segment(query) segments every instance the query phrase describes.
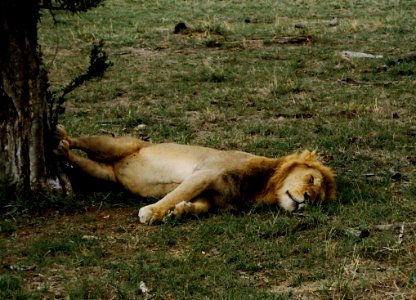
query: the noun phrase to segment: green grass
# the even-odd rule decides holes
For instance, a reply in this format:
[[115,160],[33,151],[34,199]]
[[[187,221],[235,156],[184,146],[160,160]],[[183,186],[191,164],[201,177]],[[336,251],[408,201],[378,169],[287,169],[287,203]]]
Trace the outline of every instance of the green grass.
[[[305,297],[332,299],[351,298],[410,299],[415,297],[416,271],[414,265],[416,248],[414,227],[405,227],[403,243],[397,244],[397,230],[374,232],[364,239],[349,233],[349,229],[364,229],[379,224],[416,221],[415,146],[416,122],[415,59],[407,55],[415,49],[416,8],[412,1],[234,1],[150,1],[108,0],[102,7],[79,15],[56,13],[56,25],[47,11],[43,14],[38,31],[52,90],[61,88],[87,68],[90,45],[102,38],[113,65],[102,79],[89,82],[69,95],[60,120],[73,135],[110,134],[148,138],[154,142],[170,141],[196,144],[223,149],[235,149],[275,157],[306,148],[319,150],[324,161],[337,173],[338,196],[335,202],[325,207],[312,207],[297,215],[260,207],[241,213],[219,212],[151,227],[138,224],[138,208],[152,199],[139,199],[118,191],[78,195],[71,198],[57,196],[34,203],[20,198],[0,222],[0,259],[3,266],[0,278],[0,298],[48,298],[68,297],[72,299],[299,299]],[[340,52],[348,50],[383,55],[380,59],[343,59]],[[189,28],[181,34],[172,34],[177,22],[185,22]],[[310,40],[296,44],[284,42],[291,38],[308,36]],[[147,295],[142,294],[140,287],[142,280],[150,290]],[[327,26],[333,16],[338,17],[338,26]]]

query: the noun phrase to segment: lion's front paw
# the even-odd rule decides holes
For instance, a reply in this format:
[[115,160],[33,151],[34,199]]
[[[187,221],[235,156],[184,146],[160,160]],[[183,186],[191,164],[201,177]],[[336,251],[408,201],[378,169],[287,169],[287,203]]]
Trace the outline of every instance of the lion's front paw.
[[162,221],[165,215],[154,207],[154,205],[148,205],[141,208],[138,215],[141,223],[151,225]]
[[69,142],[65,140],[61,140],[59,143],[58,148],[54,150],[55,155],[57,155],[59,157],[68,157],[69,153]]

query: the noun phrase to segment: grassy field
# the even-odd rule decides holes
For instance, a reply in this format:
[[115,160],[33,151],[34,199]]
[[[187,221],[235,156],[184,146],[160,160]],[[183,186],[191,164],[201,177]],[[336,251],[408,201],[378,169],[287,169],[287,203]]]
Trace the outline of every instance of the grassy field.
[[[81,194],[68,198],[55,196],[41,213],[12,206],[0,223],[0,299],[53,298],[87,299],[416,299],[416,51],[416,6],[413,1],[329,1],[173,1],[107,0],[103,7],[78,15],[55,13],[55,20],[45,11],[39,28],[41,45],[52,91],[62,87],[88,67],[88,57],[91,44],[103,39],[112,65],[103,79],[91,81],[69,95],[60,121],[74,135],[104,134],[127,135],[149,139],[154,142],[170,141],[196,144],[223,149],[235,149],[276,157],[303,149],[318,149],[323,161],[337,173],[338,196],[335,202],[325,207],[311,207],[296,215],[259,206],[242,213],[221,212],[155,226],[139,225],[137,210],[152,199],[139,199],[118,191]],[[354,58],[343,51],[363,52],[377,56],[372,58]],[[378,225],[404,223],[401,229],[376,230]],[[175,35],[174,28],[181,21],[188,28]]]

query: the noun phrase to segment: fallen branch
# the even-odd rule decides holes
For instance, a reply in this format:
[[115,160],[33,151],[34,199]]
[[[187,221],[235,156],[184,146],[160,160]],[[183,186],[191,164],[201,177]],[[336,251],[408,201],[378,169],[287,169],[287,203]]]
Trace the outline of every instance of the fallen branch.
[[341,55],[342,58],[347,59],[356,58],[375,59],[383,58],[383,56],[381,55],[375,55],[367,53],[362,52],[348,51],[342,51],[340,55]]
[[399,232],[397,240],[397,244],[401,244],[403,239],[404,233],[404,229],[405,227],[410,228],[416,228],[416,222],[412,222],[408,223],[396,223],[386,224],[374,225],[366,229],[364,229],[358,230],[360,229],[349,228],[345,230],[346,234],[352,236],[359,238],[365,238],[369,236],[371,232],[378,231],[395,230],[399,230]]
[[359,85],[370,85],[385,86],[389,86],[393,83],[389,82],[368,82],[360,81],[347,77],[346,78],[337,80],[337,82],[344,84]]
[[390,68],[394,67],[397,65],[404,63],[414,63],[416,60],[416,52],[409,52],[411,53],[407,53],[395,58],[390,59],[388,62],[380,66],[376,69],[378,72],[382,72],[386,71]]
[[269,39],[246,39],[242,41],[233,41],[225,43],[227,44],[235,44],[239,45],[242,43],[246,46],[251,46],[255,45],[258,46],[262,45],[264,46],[268,46],[276,44],[282,45],[287,44],[301,44],[308,43],[312,41],[312,36],[308,35],[303,35],[299,36],[291,36]]
[[375,225],[371,227],[371,229],[379,231],[388,230],[401,229],[403,226],[408,227],[416,227],[416,222],[411,222],[409,223],[396,223],[379,225]]
[[312,36],[308,35],[304,36],[299,36],[285,37],[273,39],[269,40],[269,43],[274,44],[298,44],[307,43],[311,41],[312,40]]
[[402,224],[399,230],[399,234],[397,240],[397,244],[401,245],[399,244],[401,244],[403,240],[404,230],[404,225]]

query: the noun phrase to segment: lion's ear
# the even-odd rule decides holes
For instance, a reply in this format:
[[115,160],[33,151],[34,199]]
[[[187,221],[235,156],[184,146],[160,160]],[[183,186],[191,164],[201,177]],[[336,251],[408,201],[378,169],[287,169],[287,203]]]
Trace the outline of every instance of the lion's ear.
[[314,176],[312,175],[309,176],[309,181],[308,179],[309,184],[313,185],[315,180]]
[[306,161],[313,161],[317,160],[317,156],[316,151],[312,151],[307,150],[303,151],[300,155],[300,158]]

